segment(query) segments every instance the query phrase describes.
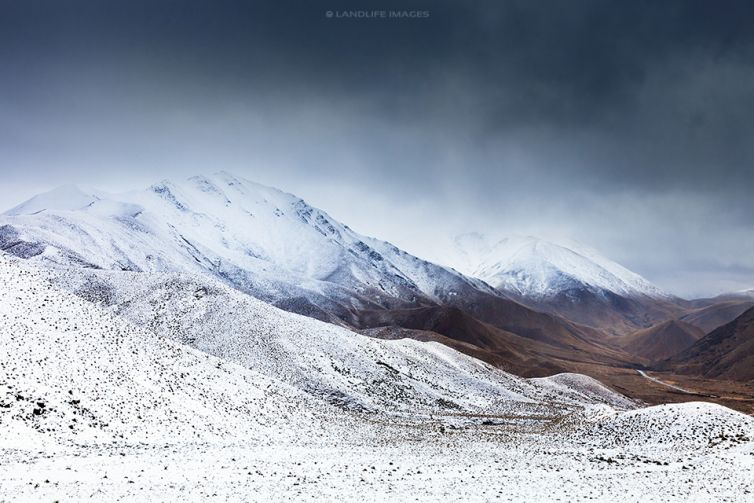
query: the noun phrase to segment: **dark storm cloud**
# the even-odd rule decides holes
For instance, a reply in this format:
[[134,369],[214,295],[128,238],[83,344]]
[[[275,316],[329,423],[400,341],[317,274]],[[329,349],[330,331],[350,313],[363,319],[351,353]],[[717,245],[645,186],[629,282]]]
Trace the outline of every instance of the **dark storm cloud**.
[[[753,203],[748,193],[754,181],[754,6],[751,2],[671,1],[554,1],[246,2],[214,1],[44,2],[0,1],[0,168],[7,177],[4,196],[18,187],[87,180],[103,183],[149,183],[153,178],[224,168],[300,193],[367,231],[396,240],[420,253],[426,253],[414,236],[440,219],[448,232],[470,228],[573,234],[662,281],[662,270],[688,270],[705,263],[705,271],[747,271],[754,266]],[[428,19],[345,19],[324,14],[359,10],[428,10]],[[398,206],[414,211],[414,227],[395,229],[391,212]],[[715,229],[714,252],[698,232],[700,224]],[[691,291],[691,279],[668,279],[673,288]],[[754,282],[753,275],[743,272],[740,283]],[[700,289],[718,288],[711,280]]]

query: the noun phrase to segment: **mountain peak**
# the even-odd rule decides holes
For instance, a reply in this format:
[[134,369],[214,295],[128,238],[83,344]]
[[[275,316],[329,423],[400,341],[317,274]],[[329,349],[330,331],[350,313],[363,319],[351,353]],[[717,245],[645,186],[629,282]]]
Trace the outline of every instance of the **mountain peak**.
[[36,195],[24,202],[6,211],[4,214],[13,216],[18,215],[28,215],[38,213],[45,211],[71,211],[85,208],[100,199],[93,191],[85,190],[74,184],[66,184],[44,193]]
[[477,233],[460,235],[454,241],[466,263],[464,272],[488,282],[493,286],[526,297],[538,299],[554,296],[570,290],[583,288],[600,290],[623,296],[667,297],[664,292],[639,275],[608,259],[591,249],[576,242],[558,243],[531,235],[514,235],[495,241]]

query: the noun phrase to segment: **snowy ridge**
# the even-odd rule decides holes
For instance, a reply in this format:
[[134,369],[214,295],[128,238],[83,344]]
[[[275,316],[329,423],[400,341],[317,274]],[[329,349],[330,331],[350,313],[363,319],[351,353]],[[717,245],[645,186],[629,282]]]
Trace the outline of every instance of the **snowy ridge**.
[[599,422],[591,429],[583,433],[591,441],[603,446],[624,446],[628,445],[651,446],[671,445],[678,449],[725,448],[741,444],[751,444],[754,440],[754,418],[716,404],[701,402],[690,402],[686,403],[656,406],[624,412]]
[[529,236],[513,236],[493,243],[479,233],[458,236],[455,241],[460,256],[459,263],[462,271],[472,276],[480,278],[495,287],[527,298],[540,299],[551,297],[570,290],[581,288],[597,289],[628,297],[645,296],[665,299],[668,295],[639,275],[600,255],[595,251],[575,243],[562,245]]
[[5,215],[12,215],[35,214],[47,211],[69,211],[83,209],[100,199],[100,198],[94,191],[84,190],[74,185],[65,185],[45,193],[37,195],[17,206],[3,213]]
[[568,373],[563,373],[543,378],[533,378],[531,381],[548,388],[565,393],[571,394],[575,394],[585,403],[607,403],[617,408],[626,409],[632,409],[636,407],[637,403],[630,399],[614,392],[595,379],[582,374]]
[[0,217],[0,249],[21,257],[67,264],[81,264],[106,269],[138,271],[171,271],[209,274],[269,302],[305,302],[341,316],[353,309],[418,305],[444,300],[467,290],[495,293],[486,283],[409,255],[386,243],[360,235],[295,196],[221,172],[210,176],[197,176],[181,182],[162,181],[146,190],[116,195],[99,195],[91,202],[82,191],[62,189],[32,199]]
[[286,382],[331,403],[354,410],[417,414],[445,413],[550,414],[596,402],[622,408],[632,408],[637,405],[605,387],[602,396],[588,398],[579,390],[565,386],[555,389],[504,372],[438,343],[424,343],[408,339],[390,341],[366,337],[346,329],[281,310],[205,277],[173,273],[144,273],[68,270],[52,270],[55,282],[85,298],[100,303],[119,315],[158,334]]

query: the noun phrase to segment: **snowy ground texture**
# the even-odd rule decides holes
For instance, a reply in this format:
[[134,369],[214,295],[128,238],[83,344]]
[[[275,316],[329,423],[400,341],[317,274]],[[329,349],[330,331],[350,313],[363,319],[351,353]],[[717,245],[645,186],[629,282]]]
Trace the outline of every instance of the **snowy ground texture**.
[[87,272],[74,269],[39,269],[24,261],[0,255],[0,496],[0,501],[313,501],[616,501],[754,501],[754,419],[722,407],[699,403],[642,408],[587,377],[568,373],[543,379],[520,379],[435,343],[378,340],[280,310],[206,278],[178,274]]

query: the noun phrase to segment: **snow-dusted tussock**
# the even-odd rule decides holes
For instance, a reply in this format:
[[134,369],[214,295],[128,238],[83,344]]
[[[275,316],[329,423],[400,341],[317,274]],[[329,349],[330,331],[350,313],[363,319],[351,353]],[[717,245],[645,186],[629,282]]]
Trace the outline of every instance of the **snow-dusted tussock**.
[[628,411],[600,421],[584,433],[589,440],[603,447],[647,446],[694,450],[719,446],[729,447],[741,444],[754,443],[754,418],[719,405],[703,402],[691,402],[687,403],[663,405]]
[[230,438],[267,443],[288,435],[301,435],[318,424],[317,411],[329,410],[293,388],[255,372],[156,336],[148,331],[137,327],[93,304],[54,287],[37,271],[0,254],[0,366],[0,443],[5,447],[29,448],[50,442],[99,443],[139,443],[192,442]]
[[408,339],[389,341],[371,338],[313,319],[283,311],[205,277],[176,274],[139,273],[58,269],[54,272],[58,283],[88,299],[108,305],[113,312],[156,333],[288,383],[334,404],[357,410],[428,414],[442,412],[446,414],[471,413],[496,415],[521,414],[552,416],[597,400],[610,404],[620,402],[613,393],[587,399],[583,393],[564,384],[556,388],[519,378],[437,343],[424,343]]

